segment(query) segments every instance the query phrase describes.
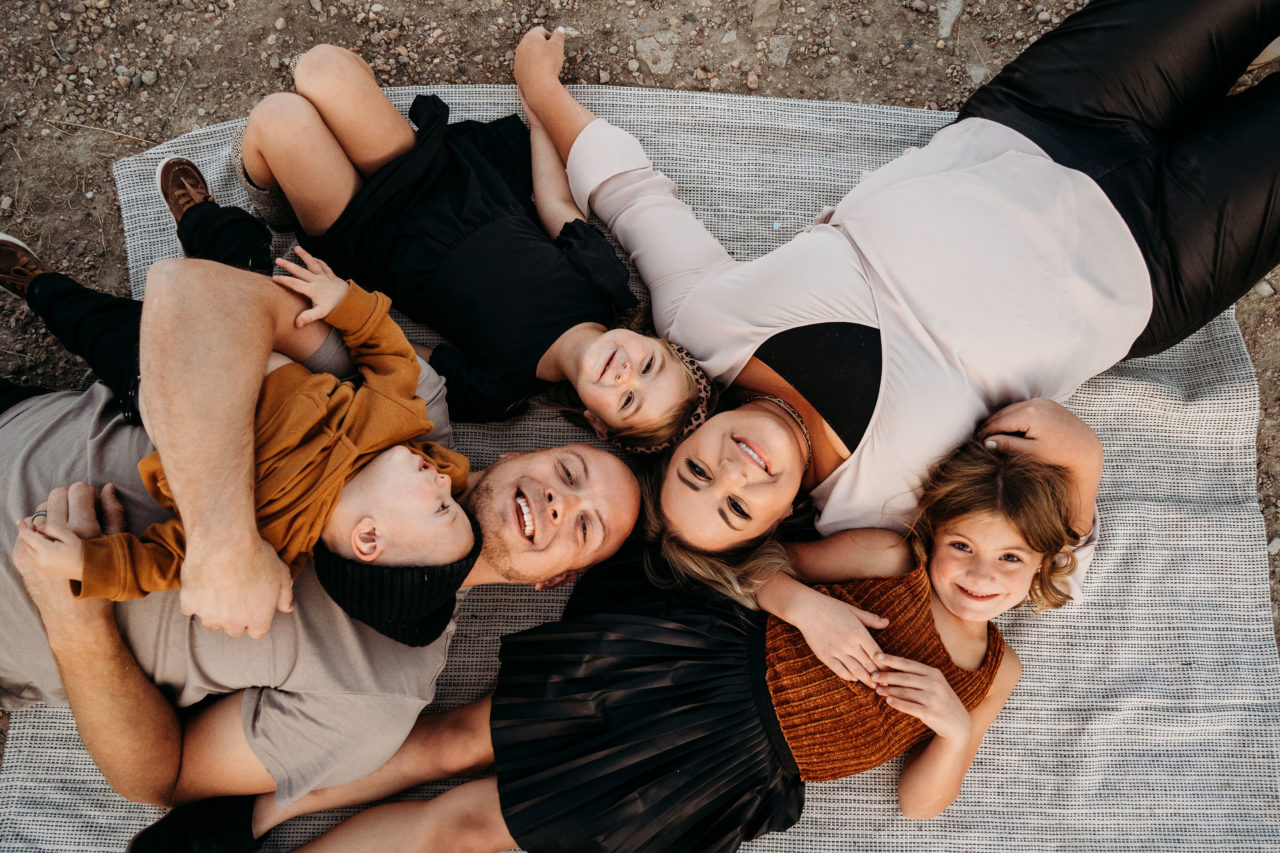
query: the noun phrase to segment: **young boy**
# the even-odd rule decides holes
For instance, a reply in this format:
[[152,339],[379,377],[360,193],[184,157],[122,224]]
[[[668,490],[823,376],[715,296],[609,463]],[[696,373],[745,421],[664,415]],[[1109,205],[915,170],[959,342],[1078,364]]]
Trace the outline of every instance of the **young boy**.
[[[424,401],[416,396],[419,368],[412,346],[388,314],[389,298],[338,279],[326,264],[299,250],[306,267],[280,260],[276,263],[291,276],[277,275],[274,280],[308,298],[313,306],[298,316],[298,326],[323,319],[340,332],[363,381],[358,385],[317,373],[277,355],[268,365],[255,416],[256,501],[259,531],[296,575],[320,542],[336,557],[379,566],[445,565],[475,558],[479,542],[471,521],[451,496],[461,492],[470,466],[464,456],[434,443],[413,441],[433,430]],[[178,586],[185,541],[180,519],[149,527],[140,539],[124,534],[82,541],[68,530],[49,525],[23,531],[20,538],[34,560],[71,581],[77,595],[123,600]],[[161,165],[160,186],[178,221],[195,200],[209,197],[202,176],[191,162],[176,158]],[[157,453],[138,464],[145,485],[159,503],[175,508]],[[139,400],[145,426],[145,396]]]

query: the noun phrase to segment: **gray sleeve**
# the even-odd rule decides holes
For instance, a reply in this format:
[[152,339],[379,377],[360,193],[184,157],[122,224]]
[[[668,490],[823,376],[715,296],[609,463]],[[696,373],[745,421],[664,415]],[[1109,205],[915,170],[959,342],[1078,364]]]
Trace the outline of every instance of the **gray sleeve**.
[[426,403],[427,416],[434,424],[433,430],[423,439],[436,442],[447,447],[454,447],[454,442],[446,393],[445,379],[422,358],[417,358],[420,371],[417,393]]
[[336,329],[331,329],[328,336],[316,351],[301,363],[313,373],[326,373],[331,374],[346,382],[357,378],[358,374],[345,343],[342,333]]
[[346,783],[365,776],[385,763],[402,744],[428,701],[422,698],[389,694],[341,693],[303,693],[264,688],[246,689],[242,702],[242,724],[248,744],[276,782],[275,804],[282,809],[314,789]]

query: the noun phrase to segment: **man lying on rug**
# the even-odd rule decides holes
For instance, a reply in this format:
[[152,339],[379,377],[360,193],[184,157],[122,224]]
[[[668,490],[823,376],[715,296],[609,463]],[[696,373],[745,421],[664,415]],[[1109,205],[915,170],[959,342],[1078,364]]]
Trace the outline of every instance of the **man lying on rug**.
[[[112,785],[128,797],[162,803],[223,793],[276,791],[282,801],[370,769],[395,749],[431,697],[452,631],[420,649],[401,644],[348,616],[306,568],[291,587],[295,606],[276,616],[265,641],[199,629],[195,618],[184,614],[175,591],[117,605],[74,600],[65,580],[33,578],[28,599],[11,564],[5,563],[0,624],[9,640],[0,651],[0,703],[11,708],[34,701],[70,701],[86,745]],[[165,469],[186,523],[188,556],[211,538],[225,547],[244,526],[227,519],[201,526],[200,487],[209,481],[244,488],[252,525],[252,477],[234,478],[234,454],[207,456],[198,468],[185,467],[184,445],[207,440],[235,445],[248,434],[251,457],[252,405],[236,411],[230,401],[254,399],[273,339],[290,337],[299,302],[248,272],[231,283],[267,295],[212,306],[199,300],[205,290],[200,281],[228,277],[228,266],[184,261],[155,271],[150,289],[160,307],[149,310],[143,348],[149,398],[163,400],[148,413],[157,435],[177,436],[177,453],[164,449]],[[631,530],[639,504],[635,480],[620,461],[590,447],[569,447],[505,459],[474,480],[465,499],[478,519],[485,544],[461,586],[507,581],[543,584],[611,554]],[[110,519],[123,507],[134,531],[167,515],[144,490],[135,466],[152,449],[142,429],[126,424],[109,389],[99,383],[82,393],[43,394],[4,383],[0,390],[0,455],[10,479],[0,544],[10,547],[16,526],[52,487],[76,481],[119,484],[102,497]],[[51,272],[19,244],[5,243],[4,285],[28,298],[82,353],[129,352],[137,333],[137,308],[89,298],[56,320],[74,283]],[[46,512],[84,537],[98,534],[91,486],[52,493]],[[205,421],[211,436],[171,428],[192,388],[215,392],[221,419]],[[515,500],[520,493],[543,496],[532,541]],[[181,722],[168,699],[184,707],[220,693],[233,693]],[[282,563],[261,539],[244,545],[273,571]],[[235,353],[236,366],[210,358],[203,345]],[[234,373],[245,381],[240,396],[231,391]],[[591,537],[579,537],[580,518],[585,516]],[[239,508],[235,501],[213,501],[224,510]],[[195,483],[190,506],[182,484]],[[207,384],[209,374],[225,377],[217,387]],[[44,291],[60,293],[57,300],[41,300]],[[42,614],[49,643],[40,638]]]

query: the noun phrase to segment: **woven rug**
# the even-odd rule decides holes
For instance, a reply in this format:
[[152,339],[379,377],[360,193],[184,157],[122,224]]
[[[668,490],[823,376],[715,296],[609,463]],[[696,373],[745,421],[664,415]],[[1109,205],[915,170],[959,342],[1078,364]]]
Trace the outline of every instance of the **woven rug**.
[[[1190,340],[1160,357],[1126,363],[1083,386],[1070,403],[1102,436],[1108,461],[1100,501],[1104,535],[1081,600],[1054,614],[1007,616],[1001,626],[1024,660],[1023,680],[987,736],[958,801],[933,822],[910,823],[895,810],[897,764],[844,781],[810,785],[803,819],[791,831],[750,844],[750,851],[1062,851],[1273,850],[1280,846],[1280,669],[1271,625],[1263,528],[1255,493],[1256,382],[1232,316],[1224,315]],[[655,161],[737,258],[750,258],[776,247],[871,169],[929,138],[951,115],[882,107],[586,86],[575,92],[592,110],[638,135]],[[159,811],[127,804],[106,786],[78,741],[69,711],[39,707],[15,713],[0,779],[0,851],[116,851]],[[228,147],[238,123],[225,123],[186,136],[116,164],[134,293],[140,296],[149,262],[180,253],[172,224],[153,187],[154,167],[162,157],[182,153],[202,166],[220,200],[239,202]],[[483,589],[469,597],[436,707],[451,707],[487,691],[494,678],[496,636],[554,616],[563,596]],[[459,426],[460,445],[482,466],[501,452],[584,438],[552,416],[534,414],[512,425]],[[402,110],[417,91],[436,91],[452,105],[454,118],[495,118],[516,109],[511,87],[446,87],[390,92]],[[331,814],[300,819],[271,833],[265,850],[287,850],[339,818]]]

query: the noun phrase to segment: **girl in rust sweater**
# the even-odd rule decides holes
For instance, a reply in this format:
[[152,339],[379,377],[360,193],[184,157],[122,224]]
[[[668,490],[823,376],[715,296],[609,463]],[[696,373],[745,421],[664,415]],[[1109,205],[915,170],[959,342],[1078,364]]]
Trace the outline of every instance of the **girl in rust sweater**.
[[[283,813],[261,797],[249,832],[256,836],[294,814],[380,798],[418,783],[496,767],[496,777],[468,782],[431,801],[386,804],[364,812],[303,848],[309,851],[383,850],[399,841],[423,849],[566,851],[730,851],[765,832],[785,830],[801,816],[805,782],[856,774],[908,752],[899,784],[899,806],[909,818],[931,818],[953,802],[984,735],[1020,678],[1021,664],[989,619],[1029,601],[1037,609],[1057,607],[1068,599],[1066,579],[1093,546],[1072,531],[1074,513],[1092,509],[1101,468],[1101,447],[1089,428],[1055,403],[1031,401],[1005,409],[931,470],[909,538],[879,530],[853,531],[789,549],[798,574],[822,585],[804,590],[819,607],[781,606],[805,631],[697,585],[667,593],[646,581],[641,553],[632,550],[588,574],[575,591],[563,620],[504,638],[495,694],[445,714],[423,717],[394,759],[361,781],[311,794]],[[876,625],[878,646],[865,684],[824,664],[813,649],[841,609]]]

